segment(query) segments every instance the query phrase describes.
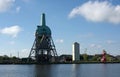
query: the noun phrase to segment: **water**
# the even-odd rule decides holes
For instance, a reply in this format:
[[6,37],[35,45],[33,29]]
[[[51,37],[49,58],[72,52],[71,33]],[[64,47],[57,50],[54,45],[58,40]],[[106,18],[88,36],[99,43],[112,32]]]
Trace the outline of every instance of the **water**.
[[53,64],[51,65],[0,65],[0,77],[120,77],[120,64]]

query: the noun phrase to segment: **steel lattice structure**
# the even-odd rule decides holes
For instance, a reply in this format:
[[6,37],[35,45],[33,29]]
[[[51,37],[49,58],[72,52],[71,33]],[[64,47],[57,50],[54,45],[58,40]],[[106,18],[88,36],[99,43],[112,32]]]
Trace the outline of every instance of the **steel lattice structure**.
[[32,47],[28,58],[29,60],[27,61],[30,61],[31,58],[34,58],[37,63],[45,63],[48,62],[46,63],[50,62],[54,62],[56,60],[57,54],[55,46],[51,35],[51,31],[49,27],[47,26],[46,25],[45,18],[45,14],[43,13],[41,17],[41,25],[38,25],[37,28],[35,35],[35,39]]

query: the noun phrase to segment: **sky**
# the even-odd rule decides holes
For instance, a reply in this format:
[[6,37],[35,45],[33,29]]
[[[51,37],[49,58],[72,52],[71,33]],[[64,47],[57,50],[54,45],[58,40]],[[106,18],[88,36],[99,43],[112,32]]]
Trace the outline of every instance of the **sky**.
[[45,12],[46,18],[46,23],[52,31],[52,37],[54,41],[57,51],[58,55],[67,54],[72,54],[72,44],[77,41],[80,45],[80,54],[86,53],[92,55],[97,54],[101,54],[103,49],[105,49],[106,50],[108,54],[115,55],[120,55],[120,0],[0,0],[0,55],[16,56],[23,57],[27,57],[29,54],[35,38],[34,34],[38,24],[39,26],[40,24],[41,19],[41,14]]

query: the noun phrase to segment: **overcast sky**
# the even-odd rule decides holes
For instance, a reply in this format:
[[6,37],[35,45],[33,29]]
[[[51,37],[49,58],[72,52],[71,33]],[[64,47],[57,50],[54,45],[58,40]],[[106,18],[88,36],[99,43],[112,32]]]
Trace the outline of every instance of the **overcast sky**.
[[58,55],[65,54],[72,54],[72,45],[75,41],[76,42],[80,43],[80,52],[82,55],[85,51],[87,49],[86,53],[91,54],[101,54],[103,49],[105,49],[109,54],[116,55],[120,55],[120,0],[0,0],[0,55],[6,55],[10,56],[10,54],[13,56],[18,56],[18,51],[20,57],[26,57],[28,56],[34,40],[35,38],[34,34],[38,24],[39,26],[40,24],[40,17],[42,13],[46,13],[46,22],[47,26],[49,26],[52,31],[52,37],[54,41],[57,51]]

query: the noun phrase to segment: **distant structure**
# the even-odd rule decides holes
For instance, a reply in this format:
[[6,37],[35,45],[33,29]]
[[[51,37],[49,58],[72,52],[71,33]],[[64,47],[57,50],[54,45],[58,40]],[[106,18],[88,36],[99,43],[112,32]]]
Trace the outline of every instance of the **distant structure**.
[[106,52],[107,51],[103,50],[102,59],[101,57],[101,62],[106,62]]
[[79,61],[80,59],[80,52],[79,43],[75,42],[72,46],[72,52],[73,52],[72,56],[72,60],[75,61]]
[[43,13],[41,17],[41,25],[38,25],[37,28],[35,35],[35,39],[32,47],[28,58],[29,60],[27,61],[30,61],[30,59],[36,59],[34,60],[38,63],[47,63],[55,61],[56,58],[54,57],[57,57],[57,54],[55,46],[53,41],[52,38],[51,34],[52,34],[50,29],[47,25],[46,27],[45,14]]

